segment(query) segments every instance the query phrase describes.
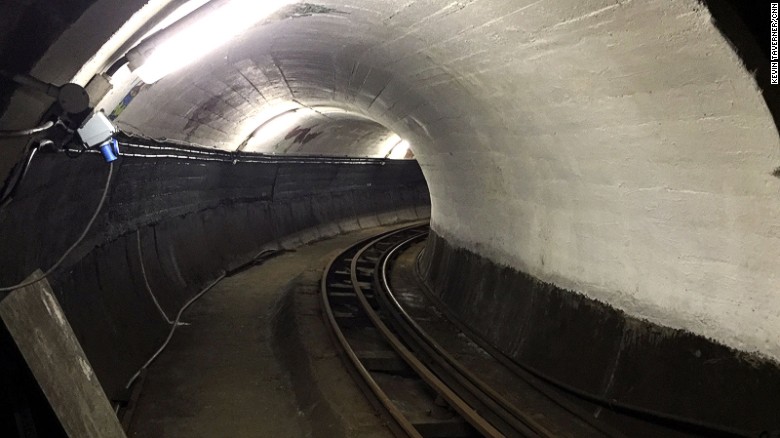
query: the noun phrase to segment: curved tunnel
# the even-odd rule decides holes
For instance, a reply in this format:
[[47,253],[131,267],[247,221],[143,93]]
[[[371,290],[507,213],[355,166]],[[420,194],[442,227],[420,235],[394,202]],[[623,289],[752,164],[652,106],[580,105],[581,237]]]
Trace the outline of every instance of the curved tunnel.
[[[768,56],[756,41],[770,22],[752,23],[753,8],[734,2],[637,0],[321,1],[314,3],[287,2],[233,39],[153,84],[145,84],[125,66],[113,76],[114,88],[94,106],[105,111],[126,134],[128,156],[119,166],[108,209],[81,248],[51,280],[107,393],[117,392],[166,330],[153,322],[154,308],[137,302],[144,287],[133,251],[155,255],[146,268],[155,288],[171,291],[164,306],[174,308],[219,274],[276,241],[304,242],[372,224],[430,217],[432,233],[420,264],[426,282],[451,310],[503,353],[581,391],[633,407],[745,430],[772,430],[780,403],[780,299],[776,261],[780,258],[777,166],[780,141],[773,115],[778,100],[768,81]],[[84,1],[63,11],[41,0],[4,6],[3,70],[30,74],[49,83],[86,83],[111,65],[184,1]],[[13,203],[2,212],[3,284],[21,280],[36,268],[50,266],[78,234],[103,186],[106,166],[91,157],[72,162],[61,154],[40,155]],[[9,82],[3,84],[3,130],[38,124],[50,102]],[[4,141],[0,171],[13,175],[25,141]],[[154,158],[153,147],[177,148],[178,159]],[[192,157],[211,152],[219,160],[189,165]],[[138,336],[125,327],[135,324],[145,327]],[[14,46],[31,39],[22,55]],[[111,328],[113,336],[89,334]],[[257,225],[270,230],[257,237]],[[111,345],[127,345],[121,354]]]

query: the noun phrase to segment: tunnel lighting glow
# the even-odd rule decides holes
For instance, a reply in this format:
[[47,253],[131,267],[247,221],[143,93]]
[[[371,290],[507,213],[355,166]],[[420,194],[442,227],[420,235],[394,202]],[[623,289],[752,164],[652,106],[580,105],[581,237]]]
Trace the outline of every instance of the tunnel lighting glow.
[[292,110],[274,117],[260,125],[246,144],[245,151],[259,152],[263,152],[265,146],[274,145],[283,139],[284,136],[306,117],[299,113],[307,110],[302,108],[299,110]]
[[403,159],[406,155],[410,148],[408,141],[402,140],[393,148],[387,158],[394,159]]
[[377,147],[378,155],[385,158],[394,159],[404,159],[410,148],[409,142],[400,138],[397,134],[394,133],[381,142],[379,146]]
[[128,53],[128,57],[132,69],[143,81],[150,84],[175,71],[191,63],[240,34],[250,27],[266,18],[284,6],[296,0],[229,0],[203,13],[199,10],[184,18],[181,25],[174,23],[170,28],[150,37]]
[[[247,139],[237,149],[241,151],[264,152],[283,141],[285,136],[298,125],[306,125],[305,128],[311,128],[316,125],[331,120],[370,120],[361,114],[341,107],[325,105],[304,106],[294,102],[288,102],[266,108],[262,113],[252,117],[242,124],[252,128],[250,132],[239,136]],[[387,155],[395,145],[402,140],[397,136],[389,139],[393,142],[380,148],[383,157]],[[382,142],[383,146],[388,140],[386,139]],[[248,132],[244,128],[242,132]]]
[[166,17],[143,37],[144,39],[180,20],[205,4],[210,0],[190,0],[176,9]]
[[265,124],[281,114],[302,108],[302,106],[294,102],[286,101],[284,102],[278,102],[274,104],[266,105],[256,114],[252,114],[239,125],[236,138],[244,142],[238,146],[242,150],[246,146]]
[[387,139],[383,140],[377,148],[378,154],[383,157],[388,157],[392,151],[394,147],[398,145],[402,140],[398,135],[393,133]]

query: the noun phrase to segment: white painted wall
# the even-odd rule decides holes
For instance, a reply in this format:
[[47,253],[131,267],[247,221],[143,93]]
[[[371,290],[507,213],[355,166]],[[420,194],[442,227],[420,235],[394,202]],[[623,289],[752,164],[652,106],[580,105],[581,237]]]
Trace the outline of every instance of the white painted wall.
[[[490,116],[470,116],[473,142],[463,142],[456,136],[437,139],[441,146],[417,151],[432,189],[434,229],[456,243],[542,279],[585,294],[653,322],[707,336],[742,350],[757,351],[780,360],[780,295],[777,263],[780,258],[780,180],[770,175],[778,163],[778,137],[773,121],[749,74],[694,1],[573,2],[559,1],[530,6],[521,15],[492,24],[497,40],[489,51],[492,61],[470,67],[472,74],[457,78],[466,88],[480,91]],[[501,45],[508,28],[527,35],[525,43]],[[450,71],[466,70],[462,60],[446,64]]]

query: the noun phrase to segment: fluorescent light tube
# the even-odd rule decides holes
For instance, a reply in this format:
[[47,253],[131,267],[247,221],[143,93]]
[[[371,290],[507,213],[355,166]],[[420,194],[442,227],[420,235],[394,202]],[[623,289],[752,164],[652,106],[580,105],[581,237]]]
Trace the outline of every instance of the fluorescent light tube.
[[269,16],[284,6],[297,0],[228,0],[210,2],[163,30],[153,35],[128,52],[127,56],[131,70],[145,82],[150,84],[175,71],[187,66]]

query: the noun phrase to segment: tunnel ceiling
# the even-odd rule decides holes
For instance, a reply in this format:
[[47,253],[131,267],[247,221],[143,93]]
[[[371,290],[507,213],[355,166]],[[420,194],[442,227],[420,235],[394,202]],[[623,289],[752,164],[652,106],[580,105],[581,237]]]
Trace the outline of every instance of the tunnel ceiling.
[[[405,121],[396,114],[387,114],[391,103],[381,91],[410,93],[403,98],[418,107],[423,104],[403,77],[392,71],[394,64],[380,66],[371,57],[368,49],[394,37],[392,27],[377,33],[376,20],[383,15],[393,15],[393,3],[377,2],[373,11],[364,5],[358,7],[335,3],[311,5],[286,10],[292,15],[272,18],[258,25],[202,60],[151,85],[143,86],[133,101],[117,118],[117,124],[125,130],[155,137],[164,137],[230,150],[240,149],[275,153],[324,154],[363,156],[385,156],[397,123],[423,129],[416,120]],[[291,108],[302,108],[310,111],[298,111],[299,123],[292,122],[284,137],[299,139],[292,144],[269,139],[264,145],[246,148],[246,140],[269,120],[287,112]],[[117,99],[115,95],[104,108],[109,113]],[[306,129],[311,142],[299,134]]]
[[534,0],[326,1],[305,5],[305,11],[260,24],[198,62],[142,90],[116,121],[128,130],[230,150],[238,149],[265,120],[296,105],[315,111],[318,107],[339,108],[344,117],[303,120],[292,128],[325,133],[294,145],[270,140],[258,149],[275,152],[377,155],[376,142],[393,132],[410,142],[431,189],[433,229],[452,244],[475,251],[491,260],[610,304],[630,314],[666,326],[689,330],[742,350],[757,351],[780,360],[778,275],[773,263],[780,257],[780,234],[770,218],[780,217],[780,180],[771,174],[778,165],[778,133],[756,82],[712,20],[709,10],[696,0]]

